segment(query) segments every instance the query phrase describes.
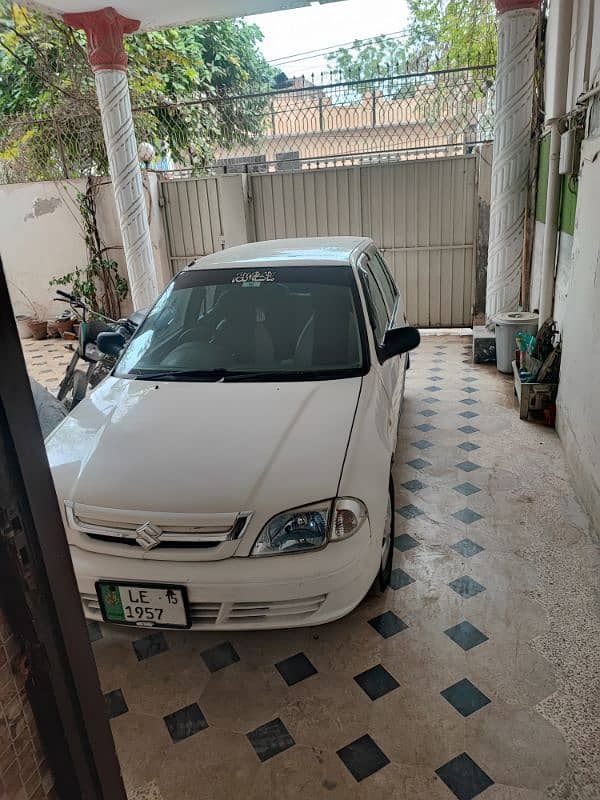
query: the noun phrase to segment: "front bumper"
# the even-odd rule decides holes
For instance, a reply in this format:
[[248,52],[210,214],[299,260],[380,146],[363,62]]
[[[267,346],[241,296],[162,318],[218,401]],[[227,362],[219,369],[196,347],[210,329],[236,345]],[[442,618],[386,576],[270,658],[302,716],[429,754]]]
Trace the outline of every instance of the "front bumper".
[[377,572],[380,562],[380,543],[372,536],[367,519],[357,534],[346,541],[333,543],[318,552],[257,558],[235,557],[220,561],[191,563],[134,559],[95,553],[71,546],[71,554],[86,618],[102,621],[95,588],[96,580],[133,581],[145,586],[155,583],[187,586],[192,629],[207,630],[273,629],[323,624],[344,616],[359,604],[367,592]]

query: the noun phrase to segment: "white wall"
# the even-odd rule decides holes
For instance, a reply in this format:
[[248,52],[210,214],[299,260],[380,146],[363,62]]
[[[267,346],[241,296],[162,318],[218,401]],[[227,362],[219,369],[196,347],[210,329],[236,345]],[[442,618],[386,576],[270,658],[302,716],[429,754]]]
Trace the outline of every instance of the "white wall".
[[[85,180],[26,183],[0,186],[0,250],[15,314],[30,315],[34,309],[39,316],[51,317],[63,310],[62,306],[52,300],[56,288],[49,288],[49,281],[86,264],[87,256],[76,193],[85,190]],[[144,178],[147,206],[159,289],[163,288],[171,277],[160,210],[158,182],[156,174],[148,173]],[[107,255],[119,263],[121,275],[127,276],[120,229],[110,180],[106,179],[100,186],[97,203],[98,226],[104,243],[109,249]],[[130,301],[123,304],[123,313],[131,311]]]
[[[58,303],[53,303],[54,289],[50,289],[48,284],[50,279],[61,275],[86,262],[86,251],[75,194],[85,188],[85,181],[60,181],[8,185],[0,187],[0,250],[15,314],[31,315],[34,309],[41,316],[53,315],[62,310]],[[23,296],[22,292],[28,297],[31,303]]]
[[[596,100],[586,123],[586,137],[583,141],[574,236],[559,232],[553,314],[559,325],[563,348],[559,391],[557,401],[557,428],[573,473],[578,492],[596,524],[600,528],[600,355],[600,237],[599,233],[600,185],[600,98]],[[552,116],[552,104],[565,75],[558,74],[556,46],[568,28],[568,23],[561,27],[560,13],[572,5],[567,97],[566,108],[572,110],[581,94],[600,81],[600,0],[550,0],[545,81],[548,117]],[[539,305],[541,273],[541,252],[545,225],[536,221],[531,280],[531,307]]]
[[600,200],[600,135],[584,140],[572,256],[573,262],[571,282],[566,302],[562,329],[563,349],[560,383],[557,405],[557,427],[576,481],[578,492],[596,524],[600,527],[600,260],[600,238],[598,231]]

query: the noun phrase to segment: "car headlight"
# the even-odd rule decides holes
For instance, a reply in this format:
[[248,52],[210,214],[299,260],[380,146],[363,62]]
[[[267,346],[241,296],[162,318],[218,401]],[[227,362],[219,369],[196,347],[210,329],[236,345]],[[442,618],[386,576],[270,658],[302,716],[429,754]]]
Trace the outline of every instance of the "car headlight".
[[348,538],[357,532],[367,516],[367,510],[362,502],[353,498],[337,498],[319,503],[287,511],[273,517],[264,527],[254,545],[251,556],[261,556],[301,552],[323,548],[330,541],[339,541]]

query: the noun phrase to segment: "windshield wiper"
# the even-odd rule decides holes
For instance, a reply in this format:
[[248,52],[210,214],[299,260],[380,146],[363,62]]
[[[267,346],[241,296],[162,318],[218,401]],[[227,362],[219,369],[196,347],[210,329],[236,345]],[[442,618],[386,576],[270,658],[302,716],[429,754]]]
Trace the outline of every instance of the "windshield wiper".
[[313,381],[327,379],[337,379],[355,376],[357,372],[356,368],[341,370],[325,370],[279,371],[273,370],[269,371],[231,370],[221,368],[212,370],[196,370],[198,369],[161,371],[141,373],[129,373],[126,377],[138,380],[162,380],[169,381],[186,380],[235,382],[254,381]]
[[211,380],[216,381],[220,380],[227,374],[227,370],[223,369],[205,370],[190,369],[186,370],[174,370],[138,373],[129,373],[127,377],[138,380],[170,380],[175,381],[181,378],[185,378],[197,380]]

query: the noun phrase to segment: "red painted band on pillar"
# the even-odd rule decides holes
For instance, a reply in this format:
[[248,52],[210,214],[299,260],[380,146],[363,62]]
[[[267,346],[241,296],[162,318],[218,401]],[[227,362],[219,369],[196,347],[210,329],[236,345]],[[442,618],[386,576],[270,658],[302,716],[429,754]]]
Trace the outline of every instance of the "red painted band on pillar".
[[124,48],[123,39],[124,34],[134,33],[140,27],[140,21],[124,17],[111,7],[107,7],[100,10],[77,13],[67,13],[63,15],[64,22],[72,28],[83,29],[86,33],[88,45],[88,59],[93,71],[106,70],[115,70],[126,71],[127,65],[127,55]]
[[532,9],[539,10],[540,6],[540,0],[495,0],[496,11],[500,14],[510,11],[522,9]]

